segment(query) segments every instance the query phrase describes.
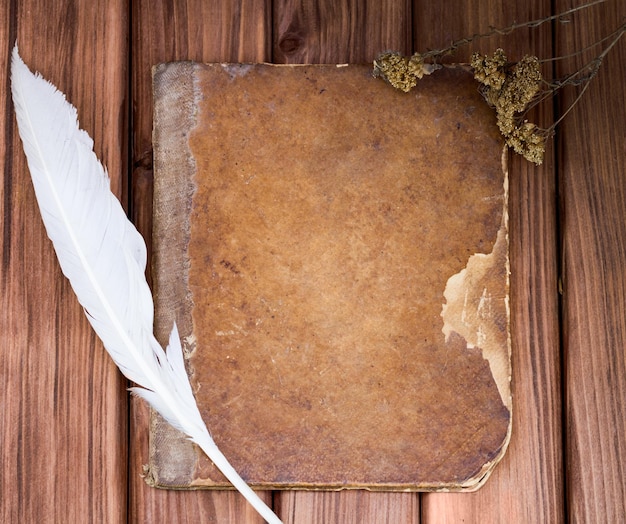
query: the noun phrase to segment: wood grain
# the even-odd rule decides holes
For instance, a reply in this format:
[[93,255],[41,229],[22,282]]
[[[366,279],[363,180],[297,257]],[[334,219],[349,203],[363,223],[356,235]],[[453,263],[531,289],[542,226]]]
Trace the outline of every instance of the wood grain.
[[[154,64],[178,60],[193,60],[201,62],[260,62],[269,60],[270,28],[270,9],[268,0],[243,0],[235,2],[203,1],[146,1],[133,2],[132,59],[132,94],[134,131],[132,184],[133,190],[133,217],[144,237],[150,240],[152,225],[152,93],[151,69]],[[198,522],[258,522],[262,521],[241,495],[232,491],[165,491],[148,487],[141,477],[142,467],[147,461],[149,413],[144,403],[133,399],[131,413],[130,507],[129,522]],[[271,503],[271,492],[266,492],[264,501]]]
[[377,2],[365,2],[357,0],[324,1],[314,2],[299,0],[284,0],[273,3],[273,63],[329,63],[333,64],[348,63],[372,63],[378,54],[386,50],[394,50],[404,53],[410,52],[411,36],[411,0],[384,0]]
[[[450,0],[440,3],[417,0],[310,2],[304,0],[176,1],[70,1],[46,2],[6,0],[0,2],[0,32],[4,50],[0,57],[2,198],[1,333],[4,358],[0,360],[0,450],[0,521],[9,522],[259,522],[235,494],[178,493],[150,491],[139,477],[147,432],[146,409],[132,409],[132,456],[127,470],[125,383],[96,340],[60,271],[38,215],[14,121],[9,93],[8,60],[16,37],[25,60],[64,90],[79,110],[82,125],[95,139],[95,150],[107,164],[115,193],[124,194],[127,142],[132,141],[131,185],[133,216],[148,239],[151,226],[151,65],[167,60],[311,62],[369,62],[380,49],[395,49],[403,52],[444,46],[454,39],[489,27],[550,14],[550,1]],[[350,493],[280,493],[275,502],[287,522],[564,522],[618,522],[626,520],[626,402],[626,286],[623,262],[626,254],[624,161],[626,128],[624,71],[625,41],[610,53],[593,85],[560,128],[543,167],[537,169],[514,157],[510,166],[514,420],[513,437],[507,457],[481,491],[468,495],[428,494],[418,495]],[[526,50],[551,55],[552,36],[561,55],[599,38],[624,21],[624,2],[610,0],[565,23],[548,24],[537,30],[520,30],[505,39],[514,59]],[[563,239],[562,356],[559,351],[558,278],[559,231]],[[558,108],[562,113],[577,93],[565,92]],[[563,10],[583,1],[556,0],[554,9]],[[129,76],[127,58],[132,46],[131,94],[126,93]],[[564,434],[561,425],[561,386],[565,390]],[[557,72],[569,71],[572,63],[562,63]],[[552,119],[549,107],[538,118]],[[125,110],[130,96],[132,120]],[[466,61],[468,50],[455,58]],[[127,517],[127,486],[131,491]]]
[[419,498],[416,494],[398,493],[374,493],[363,491],[347,491],[343,492],[298,492],[293,496],[282,498],[281,517],[285,524],[316,524],[323,523],[360,524],[364,523],[387,524],[414,524],[420,523]]
[[3,50],[0,64],[3,132],[2,171],[2,315],[0,321],[3,355],[0,361],[0,405],[3,409],[0,424],[1,463],[0,468],[0,521],[7,522],[122,522],[126,520],[127,486],[127,396],[124,380],[96,338],[60,269],[40,218],[14,118],[8,74],[10,51],[17,38],[24,61],[58,86],[78,108],[82,127],[94,137],[96,152],[108,166],[113,190],[119,195],[125,163],[126,139],[126,26],[122,21],[127,8],[124,1],[79,1],[51,4],[27,1],[1,3],[0,31]]
[[[509,154],[510,193],[509,198],[510,228],[512,356],[513,370],[512,384],[514,401],[512,438],[507,454],[482,489],[473,494],[422,494],[422,522],[537,522],[554,523],[563,522],[563,475],[561,449],[561,433],[560,356],[558,322],[557,270],[556,183],[554,172],[553,147],[550,143],[544,164],[538,168],[516,155]],[[542,0],[521,4],[492,1],[465,0],[435,7],[431,4],[415,9],[415,49],[444,48],[452,41],[471,34],[489,32],[490,26],[505,27],[513,23],[550,16],[550,3]],[[503,47],[511,59],[516,60],[528,52],[543,57],[551,56],[549,25],[530,31],[523,29],[507,37],[482,39],[459,50],[450,60],[468,61],[473,50],[489,54],[498,47]],[[531,117],[548,126],[552,117],[551,105],[547,104]],[[455,11],[466,16],[451,16]]]
[[[568,516],[571,523],[626,521],[626,293],[626,222],[623,217],[626,189],[624,174],[626,170],[626,120],[624,70],[626,55],[626,37],[610,53],[584,96],[562,123],[559,155],[564,263],[563,268],[564,363],[566,404],[566,444]],[[618,1],[596,7],[584,24],[561,25],[557,29],[557,52],[562,54],[574,48],[580,49],[607,36],[625,21],[626,6]],[[597,48],[576,59],[559,64],[559,76],[576,69],[599,52]],[[562,99],[561,113],[571,104],[579,91],[567,88]]]

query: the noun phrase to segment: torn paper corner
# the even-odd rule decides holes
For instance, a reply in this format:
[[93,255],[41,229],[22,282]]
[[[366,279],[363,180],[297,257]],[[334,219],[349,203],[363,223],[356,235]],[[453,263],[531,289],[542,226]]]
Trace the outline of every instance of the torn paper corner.
[[488,254],[475,254],[470,257],[465,268],[448,279],[444,293],[445,302],[441,314],[444,323],[442,330],[447,342],[453,331],[464,338],[468,347],[479,348],[487,361],[504,405],[511,411],[510,379],[511,375],[510,358],[509,314],[509,274],[507,229],[505,224],[500,228],[492,252]]

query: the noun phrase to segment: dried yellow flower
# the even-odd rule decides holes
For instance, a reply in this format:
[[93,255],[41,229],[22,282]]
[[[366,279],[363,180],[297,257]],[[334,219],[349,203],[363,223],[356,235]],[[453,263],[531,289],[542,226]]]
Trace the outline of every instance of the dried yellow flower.
[[377,58],[374,63],[374,76],[380,76],[390,83],[394,87],[408,93],[417,83],[417,78],[409,72],[408,64],[408,60],[398,53],[384,53]]
[[507,59],[503,50],[499,48],[494,53],[492,57],[480,55],[479,53],[473,53],[471,61],[471,65],[474,71],[475,79],[484,85],[496,90],[500,90],[506,78],[505,67],[507,64]]
[[502,49],[497,49],[492,56],[473,54],[471,64],[474,70],[474,77],[482,84],[481,91],[485,100],[496,110],[497,124],[506,144],[528,160],[538,164],[542,162],[545,149],[544,136],[541,131],[533,124],[526,122],[520,123],[521,116],[540,91],[542,77],[537,57],[526,55],[518,62],[514,64],[508,64],[506,55]]
[[[473,54],[471,60],[474,77],[481,85],[480,90],[487,103],[495,109],[497,125],[507,145],[530,161],[541,165],[545,151],[545,140],[552,128],[548,130],[541,129],[523,119],[525,113],[536,101],[542,90],[543,79],[538,58],[534,56],[526,55],[517,63],[510,63],[503,49],[496,49],[492,55]],[[425,59],[438,58],[443,52],[416,53],[409,58],[395,52],[382,53],[374,62],[374,76],[383,78],[394,87],[405,92],[410,91],[424,75],[430,74],[441,66],[434,64],[425,63]]]
[[381,77],[391,84],[392,86],[405,92],[409,91],[417,84],[417,80],[423,78],[424,75],[431,74],[438,66],[424,63],[422,56],[418,52],[408,59],[398,53],[392,52],[388,52],[380,55],[374,62],[374,77]]
[[409,74],[417,78],[418,79],[422,79],[424,75],[429,75],[434,69],[431,64],[425,64],[423,58],[419,53],[415,53],[409,60],[408,64],[408,68]]
[[533,162],[538,165],[542,164],[545,151],[545,135],[543,131],[539,129],[536,125],[528,122],[525,122],[516,127],[510,137],[506,140],[507,144],[514,149],[514,151],[523,156],[528,160]]
[[502,87],[502,96],[503,102],[512,107],[514,111],[521,112],[525,110],[528,105],[535,97],[539,91],[542,78],[537,57],[526,55],[516,64],[511,68]]
[[[583,91],[587,88],[589,81],[596,75],[605,56],[626,32],[626,24],[622,24],[617,30],[594,45],[611,40],[603,51],[591,61],[563,80],[547,82],[542,78],[538,57],[526,55],[518,63],[509,63],[503,49],[496,49],[492,56],[473,53],[471,61],[475,79],[481,84],[480,90],[487,103],[495,109],[498,126],[508,145],[529,160],[538,164],[542,163],[546,138],[551,135],[557,125],[578,100],[579,96],[559,119],[546,129],[541,129],[523,119],[528,109],[539,102],[541,97],[551,96],[566,85],[584,85]],[[596,4],[597,0],[548,17],[521,23],[516,23],[504,28],[491,28],[487,33],[477,34],[454,41],[447,47],[414,54],[411,58],[404,58],[398,53],[383,53],[374,63],[374,76],[381,76],[393,86],[406,92],[413,88],[419,79],[441,67],[436,64],[438,60],[479,39],[496,35],[506,35],[515,29],[537,27],[545,22],[559,20],[568,15]],[[591,46],[577,53],[588,50]]]

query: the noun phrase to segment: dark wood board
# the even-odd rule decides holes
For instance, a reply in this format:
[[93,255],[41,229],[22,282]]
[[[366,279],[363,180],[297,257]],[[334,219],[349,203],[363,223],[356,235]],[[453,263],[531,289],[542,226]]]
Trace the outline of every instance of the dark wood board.
[[[570,522],[617,522],[626,519],[626,349],[626,222],[622,216],[626,199],[626,119],[624,69],[626,57],[626,39],[622,39],[611,51],[580,103],[576,105],[561,127],[559,158],[559,188],[562,261],[563,325],[563,359],[565,426],[565,455],[568,503]],[[558,26],[556,52],[563,54],[573,46],[582,49],[608,35],[625,22],[626,6],[618,1],[598,6],[594,17],[581,26]],[[597,55],[597,49],[558,65],[559,76],[582,66]],[[560,113],[570,107],[580,90],[568,90],[561,99]]]
[[0,39],[3,51],[0,60],[2,141],[0,159],[2,166],[2,268],[0,333],[3,357],[0,361],[0,457],[0,520],[6,522],[120,522],[125,519],[127,502],[128,410],[126,383],[94,334],[61,271],[41,221],[15,121],[10,94],[9,61],[16,40],[25,63],[61,88],[77,108],[81,124],[94,138],[96,152],[108,166],[114,192],[120,196],[125,178],[128,122],[126,109],[127,47],[126,3],[122,1],[54,3],[19,1],[0,4]]

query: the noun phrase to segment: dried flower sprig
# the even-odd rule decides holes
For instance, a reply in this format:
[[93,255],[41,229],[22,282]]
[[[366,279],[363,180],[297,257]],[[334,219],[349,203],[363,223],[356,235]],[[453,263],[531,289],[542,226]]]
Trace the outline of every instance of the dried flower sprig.
[[545,150],[545,135],[543,130],[523,119],[524,113],[540,91],[543,79],[537,57],[526,55],[519,62],[511,64],[502,49],[497,49],[492,56],[473,53],[471,63],[474,73],[474,78],[481,83],[481,93],[489,105],[495,109],[498,127],[508,146],[528,160],[538,164],[542,163]]
[[[528,160],[538,164],[542,163],[545,152],[545,140],[553,134],[556,127],[580,99],[599,70],[605,56],[626,31],[626,23],[610,35],[590,47],[568,56],[574,56],[609,40],[609,44],[599,55],[575,72],[559,80],[547,81],[543,79],[540,69],[540,62],[537,57],[525,55],[518,63],[508,63],[503,49],[497,49],[492,56],[474,53],[471,61],[474,77],[481,85],[481,93],[489,105],[495,109],[498,126],[508,146]],[[529,110],[567,85],[583,86],[581,92],[560,118],[547,128],[543,129],[527,121],[524,117]],[[567,57],[556,57],[545,62]]]
[[611,34],[588,47],[569,55],[545,60],[545,61],[558,60],[572,57],[587,51],[592,48],[609,41],[607,47],[597,56],[575,72],[560,80],[554,80],[549,85],[549,95],[554,93],[567,85],[583,86],[580,92],[574,101],[560,117],[557,121],[553,123],[547,131],[551,134],[556,127],[571,110],[581,98],[590,85],[590,81],[596,76],[601,66],[604,59],[609,52],[618,42],[626,32],[626,23],[624,23]]
[[400,53],[394,52],[388,52],[380,55],[374,62],[374,76],[383,78],[389,82],[392,86],[405,92],[407,92],[417,85],[417,81],[427,75],[429,75],[441,66],[434,64],[425,63],[421,55],[417,52],[409,58],[403,57]]
[[[499,129],[507,145],[530,161],[540,165],[543,161],[546,139],[554,133],[555,128],[580,99],[597,73],[605,56],[626,32],[626,23],[611,34],[590,46],[570,55],[541,60],[534,56],[526,55],[516,63],[509,62],[504,51],[498,48],[492,55],[473,54],[471,64],[475,78],[480,84],[480,90],[487,103],[495,109]],[[455,41],[447,48],[414,54],[408,58],[396,52],[384,52],[374,62],[374,77],[381,77],[397,89],[407,92],[417,85],[418,80],[440,68],[437,60],[478,39],[496,35],[506,35],[519,28],[533,28],[552,20],[567,20],[567,16],[577,11],[607,1],[597,0],[556,15],[528,22],[515,24],[503,29],[492,28],[489,32],[475,35]],[[559,119],[547,128],[542,128],[528,121],[525,117],[530,109],[568,85],[583,87],[578,96]],[[540,67],[541,63],[577,55],[608,41],[609,45],[596,57],[580,69],[562,79],[548,81],[543,78]]]
[[526,22],[516,23],[504,28],[489,27],[489,31],[482,33],[477,33],[471,36],[454,41],[447,47],[442,49],[430,50],[421,55],[423,60],[431,60],[435,62],[440,58],[452,54],[459,48],[474,42],[476,40],[490,37],[498,35],[503,36],[509,35],[517,29],[526,28],[534,29],[546,23],[557,20],[563,22],[569,21],[568,16],[584,9],[606,2],[608,0],[596,0],[591,2],[578,6],[554,15]]
[[437,62],[442,57],[453,54],[457,49],[478,39],[499,35],[507,35],[520,28],[535,28],[545,23],[555,20],[565,21],[570,14],[606,1],[608,0],[596,0],[590,3],[575,7],[559,14],[523,23],[516,23],[504,28],[491,28],[488,32],[477,34],[452,42],[447,48],[432,50],[422,53],[415,53],[410,57],[404,57],[399,52],[387,51],[378,56],[374,62],[374,76],[383,78],[396,88],[406,92],[410,91],[424,75],[429,75],[441,67]]

